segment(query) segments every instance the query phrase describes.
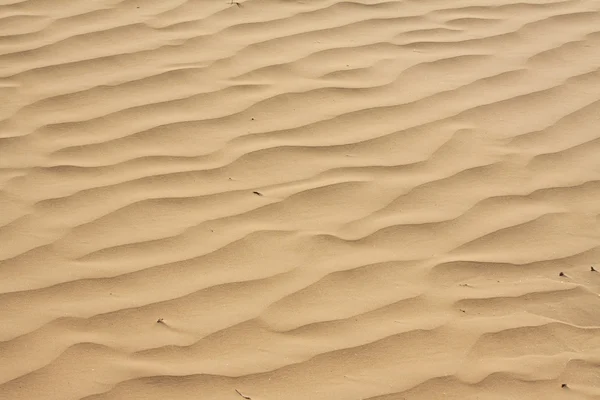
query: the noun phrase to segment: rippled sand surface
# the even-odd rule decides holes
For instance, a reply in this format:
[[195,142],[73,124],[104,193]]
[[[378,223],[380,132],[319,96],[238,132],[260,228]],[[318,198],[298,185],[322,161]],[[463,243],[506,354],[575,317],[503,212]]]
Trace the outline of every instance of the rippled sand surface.
[[84,0],[3,0],[0,15],[0,400],[227,400],[600,399],[600,271],[600,229],[600,1],[429,0],[363,1],[313,0]]

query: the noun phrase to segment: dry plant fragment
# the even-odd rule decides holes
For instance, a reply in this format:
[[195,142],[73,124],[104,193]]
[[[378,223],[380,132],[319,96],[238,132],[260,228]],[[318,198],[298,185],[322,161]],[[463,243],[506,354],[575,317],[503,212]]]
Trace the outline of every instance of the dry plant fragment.
[[240,392],[239,390],[235,389],[236,392],[243,398],[249,400],[251,400],[251,397],[245,395]]
[[164,319],[162,318],[160,318],[155,322],[160,323],[164,323]]

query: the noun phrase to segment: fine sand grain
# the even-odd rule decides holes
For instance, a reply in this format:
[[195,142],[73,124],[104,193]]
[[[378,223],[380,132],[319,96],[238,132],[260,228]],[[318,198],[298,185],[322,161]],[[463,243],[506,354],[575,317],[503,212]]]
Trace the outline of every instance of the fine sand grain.
[[0,12],[0,400],[262,400],[600,399],[600,0],[412,0],[2,0]]

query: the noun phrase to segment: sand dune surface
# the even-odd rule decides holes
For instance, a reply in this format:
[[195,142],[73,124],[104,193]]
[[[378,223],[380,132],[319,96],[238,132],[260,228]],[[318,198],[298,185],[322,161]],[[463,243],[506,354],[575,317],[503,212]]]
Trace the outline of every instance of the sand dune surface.
[[261,400],[600,399],[600,1],[596,0],[141,0],[0,0],[0,396],[0,400]]

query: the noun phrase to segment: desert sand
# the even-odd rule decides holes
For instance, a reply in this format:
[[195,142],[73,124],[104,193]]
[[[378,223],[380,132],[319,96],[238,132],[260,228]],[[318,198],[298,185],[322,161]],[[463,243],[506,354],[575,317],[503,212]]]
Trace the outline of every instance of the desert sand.
[[227,400],[600,399],[600,0],[431,0],[351,1],[329,0],[3,0],[0,15],[0,400]]

